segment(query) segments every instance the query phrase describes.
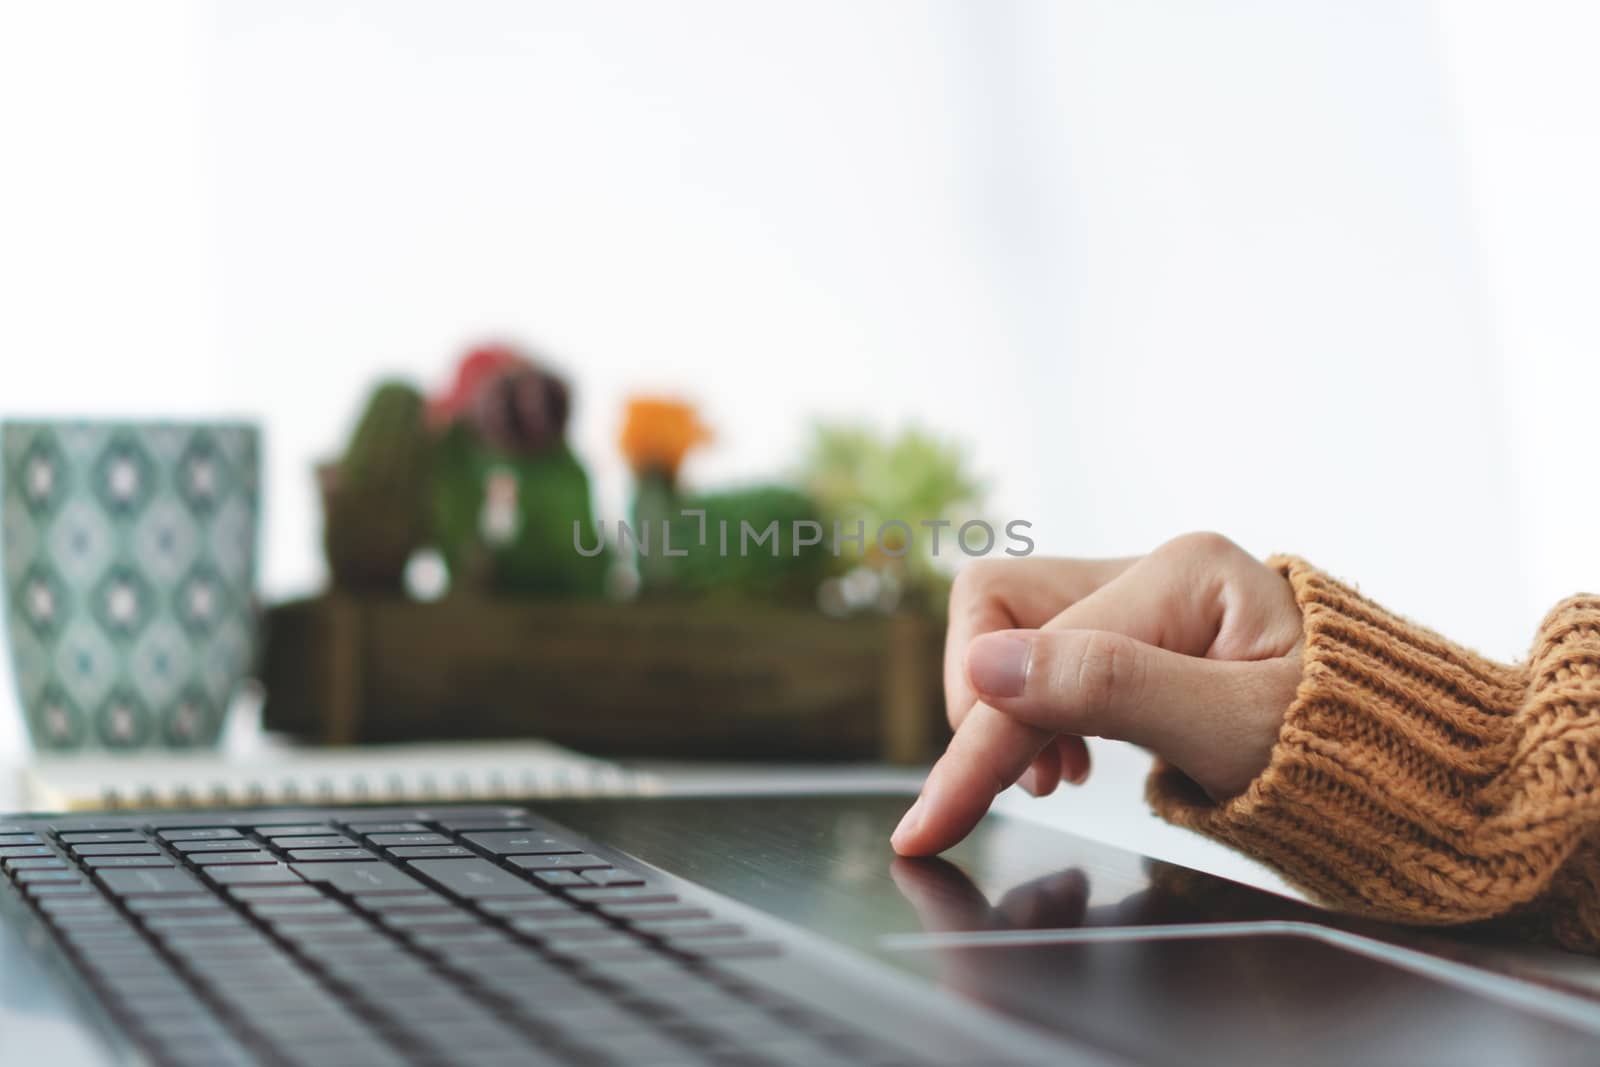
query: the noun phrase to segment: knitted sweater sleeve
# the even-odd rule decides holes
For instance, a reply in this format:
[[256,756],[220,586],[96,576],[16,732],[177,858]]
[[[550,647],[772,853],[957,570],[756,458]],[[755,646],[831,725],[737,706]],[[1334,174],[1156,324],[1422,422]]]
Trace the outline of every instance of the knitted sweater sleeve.
[[1543,621],[1526,664],[1511,666],[1492,662],[1390,613],[1302,561],[1280,557],[1269,562],[1289,580],[1304,619],[1303,677],[1266,768],[1242,795],[1216,803],[1178,770],[1159,762],[1148,783],[1149,800],[1160,816],[1220,840],[1273,866],[1311,895],[1334,907],[1394,922],[1441,925],[1490,920],[1579,951],[1600,952],[1600,597],[1576,597],[1559,604]]

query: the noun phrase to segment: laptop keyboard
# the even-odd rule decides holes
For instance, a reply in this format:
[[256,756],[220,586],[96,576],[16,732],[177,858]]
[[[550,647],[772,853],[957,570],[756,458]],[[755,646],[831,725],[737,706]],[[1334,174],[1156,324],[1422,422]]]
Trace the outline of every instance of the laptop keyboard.
[[198,826],[196,820],[22,825],[0,828],[0,865],[33,909],[47,922],[108,1011],[154,1062],[179,1067],[249,1064],[384,1065],[603,1065],[900,1063],[901,1056],[869,1035],[720,966],[718,961],[780,954],[784,949],[701,903],[684,899],[650,872],[594,855],[583,842],[505,808],[490,816],[397,821],[350,809],[317,821]]

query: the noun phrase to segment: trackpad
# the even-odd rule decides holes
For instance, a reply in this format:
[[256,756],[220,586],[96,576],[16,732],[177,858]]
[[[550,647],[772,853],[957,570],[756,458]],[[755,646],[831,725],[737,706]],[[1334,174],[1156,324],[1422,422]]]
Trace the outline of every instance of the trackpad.
[[1265,933],[1222,936],[1093,940],[1040,944],[934,944],[902,948],[942,985],[1004,1013],[1134,1061],[1154,1063],[1283,1064],[1407,1063],[1459,1066],[1464,1063],[1568,1064],[1588,1061],[1594,1053],[1593,1034],[1307,935]]

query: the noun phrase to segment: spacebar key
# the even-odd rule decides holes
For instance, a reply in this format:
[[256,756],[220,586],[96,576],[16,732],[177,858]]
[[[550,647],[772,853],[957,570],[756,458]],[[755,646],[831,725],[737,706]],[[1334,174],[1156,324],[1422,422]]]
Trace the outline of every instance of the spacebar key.
[[305,864],[291,863],[290,867],[305,880],[327,884],[336,891],[351,895],[415,892],[423,888],[418,882],[400,871],[380,862],[318,862]]
[[423,859],[410,861],[409,866],[422,876],[454,894],[471,899],[492,897],[548,895],[543,890],[483,859]]

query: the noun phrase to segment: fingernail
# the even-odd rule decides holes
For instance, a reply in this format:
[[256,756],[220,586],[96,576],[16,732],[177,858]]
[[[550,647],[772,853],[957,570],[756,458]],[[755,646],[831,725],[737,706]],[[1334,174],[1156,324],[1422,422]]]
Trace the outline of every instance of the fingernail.
[[967,660],[970,679],[979,693],[1000,697],[1012,697],[1020,695],[1024,690],[1028,668],[1030,647],[1027,641],[1005,634],[986,634],[975,639],[969,647]]
[[1017,783],[1023,790],[1036,797],[1038,796],[1042,787],[1042,782],[1034,767],[1030,767],[1022,774]]
[[904,839],[914,834],[922,822],[925,797],[919,796],[912,806],[907,811],[902,818],[891,836],[891,844],[899,846]]

